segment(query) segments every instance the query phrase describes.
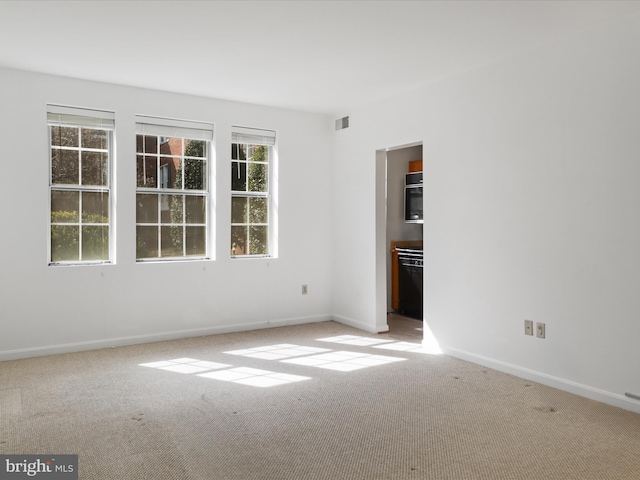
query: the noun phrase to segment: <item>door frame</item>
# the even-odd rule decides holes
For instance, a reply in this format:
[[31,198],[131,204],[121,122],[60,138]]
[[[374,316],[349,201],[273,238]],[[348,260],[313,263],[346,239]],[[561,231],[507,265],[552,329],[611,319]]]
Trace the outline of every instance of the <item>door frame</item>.
[[387,165],[388,158],[387,153],[391,151],[419,146],[423,147],[423,166],[424,164],[424,145],[423,141],[419,141],[376,150],[375,155],[375,251],[375,296],[376,300],[375,311],[375,328],[377,332],[387,332],[389,328],[387,321],[387,252],[388,248],[387,241]]

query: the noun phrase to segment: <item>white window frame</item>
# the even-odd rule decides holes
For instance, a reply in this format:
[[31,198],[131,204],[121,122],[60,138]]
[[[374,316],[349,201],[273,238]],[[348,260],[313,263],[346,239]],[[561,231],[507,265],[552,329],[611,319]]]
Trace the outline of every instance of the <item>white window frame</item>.
[[[115,242],[114,195],[113,181],[115,113],[107,111],[48,104],[47,109],[48,152],[49,158],[49,193],[48,197],[49,207],[47,260],[49,266],[74,265],[101,265],[115,263]],[[83,128],[107,131],[107,166],[106,185],[82,185],[82,152],[104,152],[105,149],[96,149],[83,147],[81,141]],[[78,260],[53,260],[52,231],[53,226],[71,226],[78,227]],[[78,184],[53,184],[53,153],[54,148],[61,151],[78,151]],[[107,259],[89,260],[83,258],[83,226],[106,226],[108,233]],[[69,223],[58,223],[52,222],[52,200],[53,192],[65,192],[78,192],[79,196],[78,215],[78,221]],[[108,195],[108,223],[83,223],[83,208],[82,201],[84,193],[98,193]],[[78,147],[58,146],[52,145],[52,129],[56,126],[79,128]]]
[[[246,226],[249,230],[251,225],[267,226],[267,254],[257,254],[247,253],[235,254],[233,250],[233,244],[230,245],[230,257],[236,259],[265,258],[277,258],[276,232],[277,220],[277,213],[275,208],[277,191],[276,169],[277,161],[277,133],[273,130],[236,126],[232,126],[232,152],[234,144],[267,146],[268,150],[267,175],[268,179],[266,192],[238,191],[234,190],[231,184],[231,201],[235,198],[265,198],[267,202],[267,224],[249,223],[233,223],[232,217],[230,227]],[[231,158],[231,166],[235,162],[243,163],[242,160]],[[247,164],[246,173],[248,183],[248,159],[243,162]],[[248,243],[250,243],[250,235],[248,231]],[[233,241],[232,235],[229,241]]]
[[[157,196],[158,206],[158,215],[157,222],[150,223],[140,222],[136,219],[136,244],[138,240],[137,227],[158,227],[157,243],[157,256],[139,258],[136,252],[136,263],[151,262],[192,261],[211,260],[213,248],[211,244],[213,236],[211,229],[211,193],[213,183],[211,179],[213,148],[213,137],[214,125],[209,123],[136,115],[136,136],[140,135],[157,137],[157,153],[150,155],[157,155],[158,161],[161,157],[170,158],[179,158],[182,166],[186,157],[183,148],[180,155],[168,155],[160,153],[160,146],[168,142],[170,138],[181,138],[184,146],[184,140],[193,140],[204,141],[206,145],[205,168],[203,174],[205,186],[203,190],[172,188],[163,180],[165,172],[164,166],[157,162],[156,183],[155,187],[136,186],[136,199],[139,194],[153,195]],[[187,223],[184,214],[185,205],[183,201],[183,220],[181,224],[168,224],[162,222],[162,211],[169,208],[169,195],[182,196],[184,201],[188,196],[197,197],[204,197],[205,210],[203,224]],[[162,257],[162,241],[161,230],[164,225],[179,225],[183,228],[182,255]],[[205,235],[205,251],[203,255],[188,255],[187,251],[186,230],[187,226],[204,227]],[[135,152],[137,160],[139,152]]]

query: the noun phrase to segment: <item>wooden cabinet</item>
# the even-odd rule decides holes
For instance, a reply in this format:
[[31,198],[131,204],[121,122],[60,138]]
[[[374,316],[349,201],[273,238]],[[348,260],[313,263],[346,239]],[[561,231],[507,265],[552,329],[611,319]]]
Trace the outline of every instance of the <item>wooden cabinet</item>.
[[422,160],[415,160],[413,161],[409,161],[409,165],[408,167],[409,173],[420,172],[422,172],[423,169]]

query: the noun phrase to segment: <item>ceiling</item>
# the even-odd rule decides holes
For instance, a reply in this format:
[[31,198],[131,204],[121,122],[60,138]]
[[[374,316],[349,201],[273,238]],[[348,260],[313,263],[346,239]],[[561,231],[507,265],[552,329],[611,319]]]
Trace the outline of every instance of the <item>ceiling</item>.
[[0,66],[154,89],[337,115],[348,114],[351,109],[541,47],[600,22],[607,22],[640,10],[639,1],[483,1],[167,1],[102,1],[0,1]]

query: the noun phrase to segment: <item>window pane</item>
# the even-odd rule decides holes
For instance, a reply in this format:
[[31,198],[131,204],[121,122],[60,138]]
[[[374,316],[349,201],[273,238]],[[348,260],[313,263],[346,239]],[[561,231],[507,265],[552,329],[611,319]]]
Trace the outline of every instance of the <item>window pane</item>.
[[182,189],[182,183],[181,162],[180,158],[160,157],[160,173],[159,184],[160,188],[169,189],[167,188]]
[[145,166],[144,157],[139,154],[136,158],[136,187],[145,187],[146,176],[145,171]]
[[79,146],[78,139],[78,127],[51,126],[51,146],[58,146],[77,147]]
[[51,225],[51,258],[52,262],[71,261],[79,261],[79,226],[61,226]]
[[98,185],[105,186],[107,185],[108,167],[108,154],[105,152],[92,152],[82,151],[82,185]]
[[247,149],[247,145],[243,144],[237,144],[238,152],[237,151],[238,159],[239,160],[245,160],[247,159],[247,155],[246,153]]
[[202,224],[206,223],[206,197],[202,196],[197,196],[189,195],[185,197],[185,209],[186,223],[197,224]]
[[205,190],[206,162],[202,160],[190,159],[184,159],[184,189]]
[[268,162],[269,158],[268,157],[268,147],[263,145],[250,145],[249,148],[249,157],[251,161],[258,162]]
[[256,255],[266,255],[268,252],[268,226],[249,226],[250,236],[250,245],[249,254]]
[[206,157],[206,142],[201,140],[185,140],[185,145],[184,156],[197,157],[203,158]]
[[136,258],[158,258],[158,228],[154,226],[138,226],[136,229]]
[[247,223],[247,197],[232,197],[232,206],[231,223]]
[[103,130],[99,130],[83,128],[81,132],[81,144],[83,148],[102,149],[107,149],[108,147],[107,138],[108,140],[108,135],[107,131]]
[[82,226],[82,254],[83,260],[108,260],[109,256],[109,231],[108,226]]
[[249,167],[249,191],[258,192],[268,192],[268,166],[265,164],[259,164],[251,163]]
[[157,146],[158,138],[155,136],[144,136],[143,147],[143,153],[148,153],[153,154],[157,153]]
[[186,255],[191,256],[200,256],[204,257],[206,254],[206,230],[204,226],[188,226],[186,229]]
[[161,209],[161,223],[166,224],[177,224],[184,223],[183,204],[183,195],[160,195]]
[[65,191],[51,191],[51,223],[79,223],[79,192]]
[[248,231],[246,226],[231,226],[231,255],[242,255],[246,254],[247,236],[247,231]]
[[232,171],[231,175],[232,177],[231,182],[232,186],[231,187],[232,191],[239,191],[243,192],[247,191],[246,180],[246,163],[238,162],[232,162]]
[[56,184],[79,185],[79,151],[69,150],[52,149],[51,152],[52,157],[51,172],[51,180],[52,184]]
[[249,223],[268,223],[268,198],[249,198]]
[[136,152],[139,153],[144,153],[144,136],[142,135],[136,135]]
[[147,156],[137,156],[137,169],[138,185],[139,187],[154,188],[157,186],[157,157],[145,155]]
[[136,223],[158,223],[158,197],[153,194],[138,194],[136,197]]
[[183,237],[184,227],[180,226],[163,226],[161,229],[161,257],[179,257],[183,256]]
[[167,137],[159,137],[160,144],[160,148],[159,153],[164,155],[168,155],[181,156],[183,153],[183,138]]
[[82,192],[82,219],[83,223],[108,223],[109,207],[109,194],[101,192]]

